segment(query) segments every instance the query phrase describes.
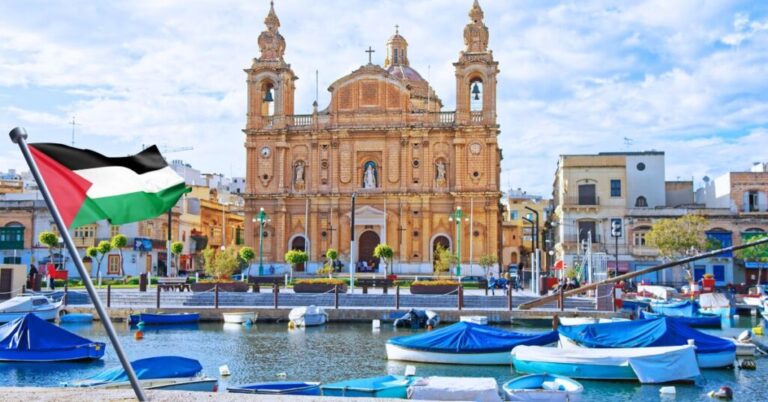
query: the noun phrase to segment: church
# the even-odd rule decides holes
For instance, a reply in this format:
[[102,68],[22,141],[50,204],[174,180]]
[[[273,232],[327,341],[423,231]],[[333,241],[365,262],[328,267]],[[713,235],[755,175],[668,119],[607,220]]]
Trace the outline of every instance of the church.
[[441,245],[460,255],[462,275],[479,275],[483,271],[475,262],[485,254],[500,255],[500,165],[502,153],[497,141],[500,130],[497,123],[496,96],[498,65],[488,47],[489,33],[481,7],[476,0],[469,11],[469,21],[463,32],[465,46],[454,65],[456,81],[456,111],[444,111],[440,97],[420,73],[411,67],[407,41],[397,28],[387,42],[384,66],[369,63],[334,81],[329,88],[331,103],[321,110],[315,102],[311,114],[294,114],[294,94],[297,78],[284,57],[287,41],[279,31],[280,22],[272,4],[265,20],[266,29],[258,38],[260,54],[247,70],[247,119],[244,131],[247,163],[245,205],[246,243],[258,252],[261,248],[265,276],[287,270],[283,254],[294,249],[306,251],[310,257],[306,266],[296,267],[298,271],[313,272],[324,265],[326,249],[337,249],[346,271],[351,263],[362,270],[381,269],[372,252],[379,243],[389,244],[395,252],[391,272],[399,274],[432,273],[435,247]]

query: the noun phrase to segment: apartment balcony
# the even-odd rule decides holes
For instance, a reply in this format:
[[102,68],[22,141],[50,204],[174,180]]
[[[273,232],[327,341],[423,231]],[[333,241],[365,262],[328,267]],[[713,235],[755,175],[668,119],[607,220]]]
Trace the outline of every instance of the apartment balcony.
[[659,256],[659,250],[656,248],[648,246],[633,246],[631,249],[631,255],[641,257],[655,257]]
[[[571,243],[576,244],[579,242],[587,241],[588,237],[585,235],[580,236],[574,233],[566,233],[561,240],[562,243],[567,244]],[[602,237],[599,233],[593,235],[592,240],[592,244],[602,244]]]
[[596,196],[591,197],[577,196],[564,196],[562,199],[562,209],[567,210],[597,211],[599,207],[600,203],[600,198]]
[[98,240],[94,237],[74,237],[72,238],[77,248],[84,248],[96,246]]

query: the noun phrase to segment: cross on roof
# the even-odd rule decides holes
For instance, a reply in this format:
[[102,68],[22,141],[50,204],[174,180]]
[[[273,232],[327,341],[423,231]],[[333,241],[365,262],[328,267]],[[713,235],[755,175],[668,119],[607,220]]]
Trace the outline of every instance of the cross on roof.
[[368,49],[364,52],[368,53],[369,60],[369,64],[372,64],[371,57],[372,59],[372,53],[376,51],[375,50],[374,51],[370,45]]

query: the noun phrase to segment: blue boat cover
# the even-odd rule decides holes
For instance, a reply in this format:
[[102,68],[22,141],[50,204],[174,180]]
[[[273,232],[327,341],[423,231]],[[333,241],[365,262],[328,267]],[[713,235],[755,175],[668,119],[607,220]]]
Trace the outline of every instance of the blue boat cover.
[[488,353],[508,351],[519,345],[537,345],[542,346],[557,342],[558,336],[556,330],[542,333],[517,333],[503,330],[493,327],[466,322],[461,322],[433,331],[416,335],[391,338],[388,343],[407,348],[434,352],[451,353]]
[[31,313],[16,319],[0,327],[0,350],[27,351],[35,351],[58,350],[67,349],[87,345],[95,344],[95,342],[77,335],[44,320]]
[[[155,357],[135,360],[131,364],[139,380],[166,378],[193,377],[203,370],[199,361],[193,359],[176,356],[159,356]],[[88,382],[100,383],[109,382],[123,382],[128,381],[127,375],[122,367],[115,367],[115,368],[107,370],[87,379]]]
[[[672,317],[677,321],[693,327],[722,327],[722,317],[719,315],[696,315],[698,316],[686,317]],[[662,314],[644,311],[640,311],[640,319],[652,319],[664,316]]]
[[686,345],[689,339],[693,339],[696,347],[696,353],[716,353],[730,351],[735,351],[736,346],[732,341],[704,333],[690,327],[684,323],[670,317],[661,317],[652,319],[572,326],[561,326],[558,330],[560,334],[584,346],[592,348],[632,348],[658,346],[677,346]]
[[698,304],[694,301],[686,300],[686,301],[663,303],[652,303],[651,306],[652,311],[669,317],[692,317],[698,315]]

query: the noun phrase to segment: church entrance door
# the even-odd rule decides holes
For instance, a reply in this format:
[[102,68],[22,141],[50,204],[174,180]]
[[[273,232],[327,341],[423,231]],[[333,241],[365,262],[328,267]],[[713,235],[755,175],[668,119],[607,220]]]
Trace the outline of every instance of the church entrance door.
[[[291,245],[291,250],[306,251],[305,240],[303,236],[297,236],[292,240]],[[298,264],[293,269],[298,272],[303,272],[305,269],[305,264],[304,263]]]
[[450,250],[451,248],[450,240],[445,236],[441,235],[433,238],[432,251],[432,257],[433,269],[434,267],[434,263],[437,257],[437,252],[438,245],[446,249]]
[[[378,259],[373,256],[374,251],[377,245],[380,244],[380,237],[376,232],[368,230],[362,233],[359,240],[358,259],[359,263],[365,262],[366,271],[378,272]],[[361,269],[363,266],[361,263],[360,265]]]

